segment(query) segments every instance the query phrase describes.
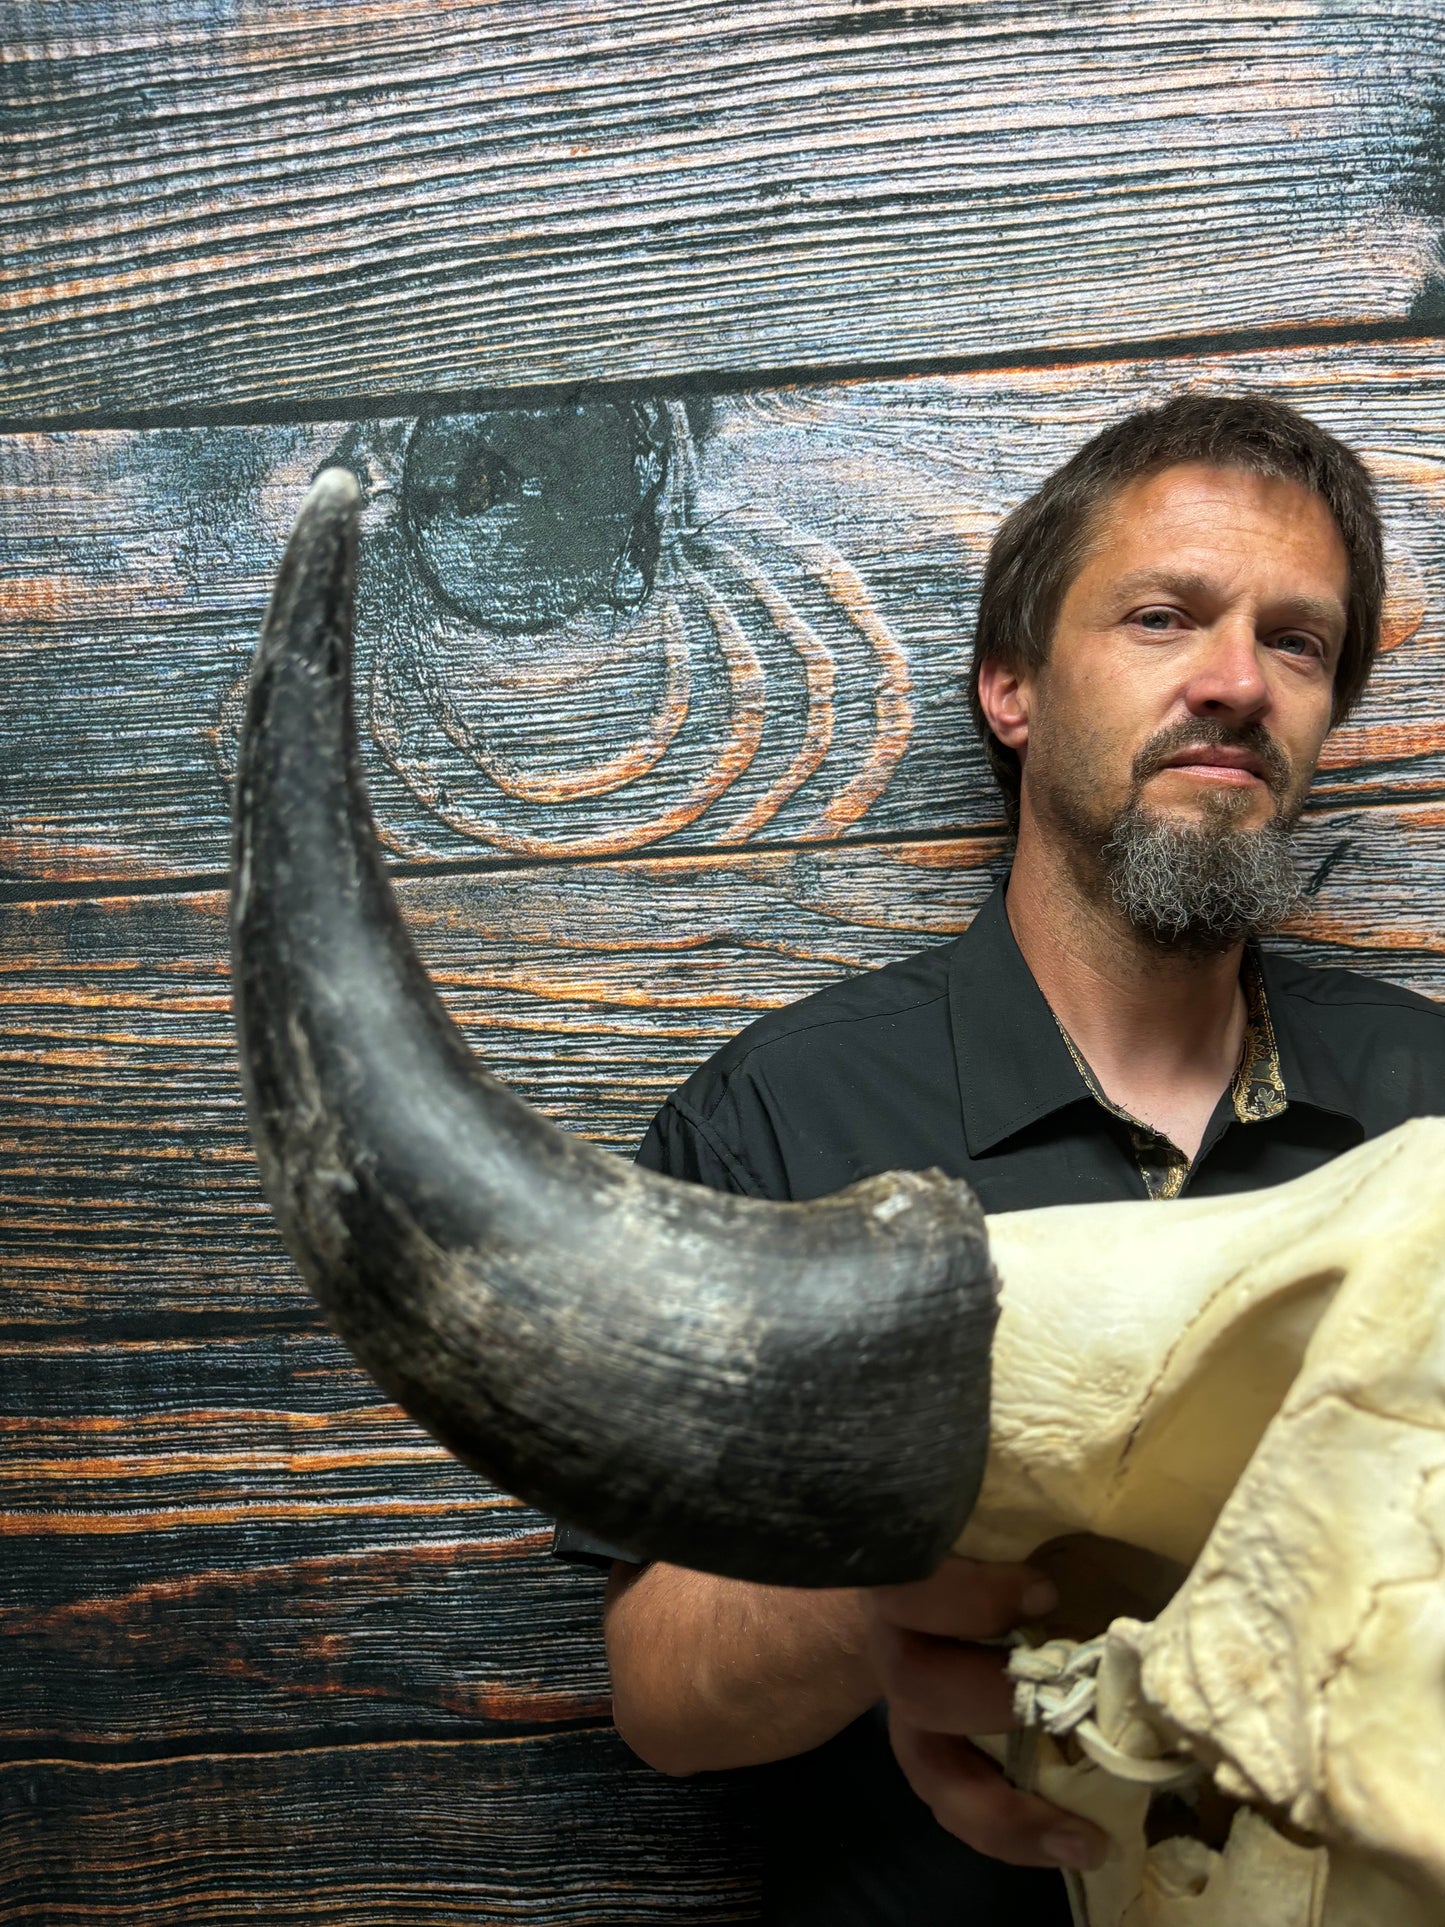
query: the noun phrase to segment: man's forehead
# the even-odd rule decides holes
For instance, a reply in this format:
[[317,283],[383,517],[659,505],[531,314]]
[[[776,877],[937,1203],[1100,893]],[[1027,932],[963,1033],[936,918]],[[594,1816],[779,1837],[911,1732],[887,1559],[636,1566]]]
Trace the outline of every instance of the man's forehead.
[[1259,472],[1239,465],[1192,462],[1170,465],[1120,482],[1098,501],[1090,521],[1093,542],[1120,538],[1154,525],[1181,524],[1187,530],[1267,522],[1297,528],[1302,535],[1336,545],[1343,552],[1343,539],[1330,507],[1321,495],[1296,478]]
[[1175,585],[1183,592],[1227,592],[1231,578],[1259,558],[1268,561],[1280,587],[1308,599],[1328,600],[1338,613],[1348,592],[1349,563],[1344,541],[1327,502],[1293,478],[1261,475],[1247,469],[1192,463],[1176,465],[1124,483],[1099,505],[1083,549],[1077,575],[1146,587]]

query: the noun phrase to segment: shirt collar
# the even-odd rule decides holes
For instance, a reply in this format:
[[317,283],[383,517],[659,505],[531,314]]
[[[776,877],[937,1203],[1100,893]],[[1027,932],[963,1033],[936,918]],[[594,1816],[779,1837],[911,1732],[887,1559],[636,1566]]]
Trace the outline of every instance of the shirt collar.
[[[1005,883],[998,884],[955,947],[949,974],[949,1005],[966,1143],[971,1157],[977,1157],[1044,1116],[1082,1100],[1093,1101],[1090,1088],[1015,941],[1005,908]],[[1281,981],[1280,960],[1257,950],[1263,1019],[1277,1050],[1277,1099],[1271,1103],[1261,1090],[1258,1116],[1273,1115],[1287,1104],[1303,1104],[1360,1122],[1359,1110],[1323,1040],[1300,1019],[1286,981]],[[1257,1071],[1269,1075],[1263,1061]]]
[[1239,1061],[1230,1087],[1220,1097],[1193,1162],[1161,1132],[1108,1098],[1060,1021],[1058,1027],[1093,1100],[1128,1126],[1132,1148],[1149,1197],[1157,1201],[1180,1197],[1196,1166],[1232,1121],[1259,1123],[1288,1109],[1288,1100],[1258,952],[1251,947],[1244,954],[1240,979],[1246,1000],[1246,1022]]
[[1005,911],[1005,884],[1000,882],[956,944],[949,971],[949,1008],[968,1153],[976,1158],[1036,1120],[1067,1105],[1092,1098],[1043,995],[1018,948]]
[[1362,1106],[1352,1094],[1326,1041],[1309,1022],[1290,986],[1291,966],[1287,960],[1264,949],[1257,953],[1264,995],[1273,1024],[1284,1090],[1289,1104],[1302,1104],[1349,1119],[1363,1126]]

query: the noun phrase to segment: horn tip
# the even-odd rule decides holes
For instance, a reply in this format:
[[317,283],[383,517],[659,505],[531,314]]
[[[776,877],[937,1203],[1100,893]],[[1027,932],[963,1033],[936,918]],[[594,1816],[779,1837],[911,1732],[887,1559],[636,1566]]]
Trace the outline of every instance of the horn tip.
[[303,511],[346,511],[360,506],[361,494],[357,479],[349,468],[333,465],[324,468],[315,476],[303,504]]

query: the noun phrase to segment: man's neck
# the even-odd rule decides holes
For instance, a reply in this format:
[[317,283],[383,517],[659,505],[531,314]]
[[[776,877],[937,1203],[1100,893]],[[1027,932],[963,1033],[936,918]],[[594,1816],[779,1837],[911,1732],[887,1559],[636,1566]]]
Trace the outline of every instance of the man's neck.
[[1193,1158],[1218,1099],[1235,1074],[1243,1042],[1247,1011],[1240,983],[1241,946],[1205,957],[1164,950],[1138,934],[1091,878],[1080,877],[1057,839],[1045,839],[1027,821],[1022,827],[1007,896],[1007,914],[1018,946],[1050,1006],[1109,1099],[1158,1130]]

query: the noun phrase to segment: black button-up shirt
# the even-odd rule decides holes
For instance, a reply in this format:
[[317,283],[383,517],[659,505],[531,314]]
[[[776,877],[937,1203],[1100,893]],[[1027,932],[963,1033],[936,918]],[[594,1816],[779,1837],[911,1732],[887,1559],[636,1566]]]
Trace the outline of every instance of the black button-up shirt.
[[[1238,1076],[1218,1102],[1193,1162],[1105,1097],[1043,997],[1013,939],[1000,886],[959,939],[829,988],[753,1024],[689,1078],[655,1118],[637,1155],[642,1165],[719,1189],[779,1200],[808,1200],[885,1170],[936,1167],[968,1181],[989,1213],[1068,1203],[1234,1193],[1283,1183],[1414,1116],[1445,1113],[1445,1012],[1427,999],[1383,982],[1251,950],[1245,965],[1250,1017]],[[966,1927],[967,1923],[1068,1927],[1069,1911],[1058,1875],[986,1861],[940,1829],[902,1781],[877,1710],[813,1753],[753,1771],[768,1846],[763,1917],[773,1927]],[[563,1528],[556,1549],[565,1557],[609,1556],[614,1550]]]

